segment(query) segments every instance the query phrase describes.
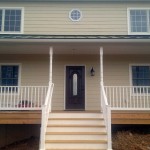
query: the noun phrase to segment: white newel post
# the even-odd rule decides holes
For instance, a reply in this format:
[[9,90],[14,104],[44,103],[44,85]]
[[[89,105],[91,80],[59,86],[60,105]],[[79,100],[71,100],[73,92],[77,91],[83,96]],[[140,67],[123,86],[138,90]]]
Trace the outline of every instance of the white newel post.
[[[47,120],[49,113],[47,113],[47,110],[49,110],[47,105],[48,105],[47,103],[43,105],[42,108],[42,115],[41,124],[41,128],[40,143],[40,148],[38,149],[43,150],[45,150],[45,137],[47,122]],[[53,55],[53,47],[50,47],[49,50],[49,59],[50,57],[49,62],[49,85],[48,92],[49,90],[49,89],[52,83],[52,69]],[[46,102],[46,99],[45,100]],[[50,106],[51,108],[51,105]]]
[[[106,109],[108,111],[105,112],[107,116],[106,115],[105,121],[106,119],[107,134],[108,138],[107,136],[108,142],[108,146],[107,150],[112,150],[111,135],[111,109],[109,105],[108,105],[107,97],[106,100],[107,102],[105,103]],[[100,84],[102,88],[103,86],[104,86],[103,73],[104,75],[103,70],[103,47],[100,47]],[[101,109],[103,109],[102,103],[103,99],[102,98],[103,98],[102,93],[102,89],[101,90]]]
[[50,66],[49,71],[49,86],[52,82],[52,69],[53,55],[53,47],[50,47],[49,52],[50,57],[50,61],[49,68]]

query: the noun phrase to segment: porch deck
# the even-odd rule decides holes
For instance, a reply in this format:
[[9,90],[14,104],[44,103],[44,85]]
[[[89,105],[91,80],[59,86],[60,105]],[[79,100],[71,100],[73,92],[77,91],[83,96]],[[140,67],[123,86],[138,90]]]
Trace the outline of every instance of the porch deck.
[[[41,124],[41,111],[35,111],[37,110],[29,111],[22,111],[18,110],[20,111],[0,111],[0,124]],[[111,116],[112,124],[150,124],[150,111],[134,111],[112,110]],[[64,113],[68,112],[69,114],[69,111],[53,111],[55,112],[59,112]],[[92,112],[96,112],[94,111],[82,111],[86,113]],[[76,110],[75,112],[77,112]]]
[[150,124],[150,111],[133,111],[127,110],[129,111],[118,110],[118,111],[116,110],[112,110],[111,117],[112,124]]

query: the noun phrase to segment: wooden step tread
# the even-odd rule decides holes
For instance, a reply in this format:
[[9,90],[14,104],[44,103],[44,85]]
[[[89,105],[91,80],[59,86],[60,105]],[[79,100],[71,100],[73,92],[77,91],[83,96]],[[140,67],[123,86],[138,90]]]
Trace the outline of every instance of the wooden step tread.
[[85,125],[81,124],[83,125],[77,124],[61,124],[63,125],[59,124],[53,124],[49,125],[49,123],[47,127],[105,127],[105,125],[91,125],[83,124]]
[[73,132],[69,131],[71,132],[46,132],[46,135],[107,135],[107,133],[105,132]]
[[[65,149],[57,149],[59,148],[55,149],[48,149],[48,148],[45,150],[67,150]],[[94,150],[108,150],[106,149],[91,149]],[[82,150],[92,150],[90,149],[79,149]],[[71,150],[80,150],[78,149],[68,149]]]
[[[65,149],[57,149],[59,148],[55,149],[48,149],[48,148],[45,150],[67,150]],[[98,148],[100,149],[91,149],[94,150],[106,150],[108,149],[104,149]],[[79,149],[82,150],[92,150],[90,149]],[[80,150],[78,149],[68,149],[71,150]]]
[[101,144],[101,143],[105,144],[108,142],[105,140],[47,140],[44,142],[49,143],[82,143],[95,144],[96,143]]
[[[48,149],[48,148],[45,150],[67,150],[65,149],[57,149],[59,148],[55,149]],[[91,149],[94,150],[108,150],[106,149]],[[92,150],[90,149],[79,149],[82,150]],[[71,150],[80,150],[78,149],[68,149]]]
[[104,118],[48,118],[48,120],[104,120]]

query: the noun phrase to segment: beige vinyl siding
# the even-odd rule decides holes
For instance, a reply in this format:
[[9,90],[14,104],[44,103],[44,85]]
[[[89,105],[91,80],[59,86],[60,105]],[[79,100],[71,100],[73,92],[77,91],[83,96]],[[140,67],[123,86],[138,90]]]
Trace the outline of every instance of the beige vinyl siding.
[[6,64],[17,63],[15,64],[19,63],[21,68],[21,74],[20,76],[21,80],[20,85],[25,86],[30,86],[28,85],[37,86],[48,86],[49,67],[49,56],[47,55],[13,55],[10,54],[6,55],[0,55],[0,64],[3,63],[3,64],[8,63]]
[[[85,104],[86,110],[99,110],[100,102],[100,98],[99,71],[99,56],[97,55],[54,55],[54,59],[53,74],[53,80],[55,85],[53,97],[53,109],[56,110],[64,110],[65,94],[65,67],[70,65],[70,66],[74,65],[77,66],[77,65],[81,66],[85,66]],[[93,77],[90,76],[90,69],[93,67],[95,69],[96,73],[97,74]]]
[[[37,2],[22,2],[5,3],[0,2],[0,7],[24,7],[24,33],[27,34],[47,34],[68,35],[72,34],[89,35],[121,35],[128,34],[127,19],[127,8],[130,7],[150,7],[150,3],[148,2],[143,3],[135,2],[137,3],[118,2],[119,3],[113,2],[90,2],[63,2],[65,3],[59,2],[41,2],[43,3]],[[83,15],[81,21],[77,22],[72,22],[69,18],[69,11],[73,9],[73,8],[77,8],[81,10]]]
[[130,65],[135,64],[150,64],[150,55],[105,55],[104,58],[104,84],[107,86],[128,86],[133,85],[129,82],[131,81],[130,69]]

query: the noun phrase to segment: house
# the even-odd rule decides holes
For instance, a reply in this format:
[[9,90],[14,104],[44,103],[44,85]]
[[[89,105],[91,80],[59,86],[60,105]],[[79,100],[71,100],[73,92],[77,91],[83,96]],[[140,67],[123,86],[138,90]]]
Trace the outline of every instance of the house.
[[[150,24],[150,0],[79,0],[2,0],[0,2],[0,111],[0,115],[11,117],[4,123],[2,118],[1,124],[15,124],[33,124],[39,122],[41,125],[40,146],[40,150],[50,150],[54,149],[67,150],[81,150],[112,149],[111,142],[111,124],[150,124]],[[41,118],[32,117],[41,113]],[[20,119],[15,119],[14,123],[14,116],[20,116]],[[27,116],[25,121],[23,116]]]

